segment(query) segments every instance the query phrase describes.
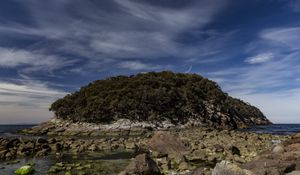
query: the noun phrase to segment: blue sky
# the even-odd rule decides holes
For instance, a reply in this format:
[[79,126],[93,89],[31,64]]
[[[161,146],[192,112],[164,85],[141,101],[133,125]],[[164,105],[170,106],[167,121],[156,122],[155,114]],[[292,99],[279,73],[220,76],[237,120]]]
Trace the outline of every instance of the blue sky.
[[245,1],[225,0],[162,0],[158,1],[144,0],[44,0],[1,0],[0,5],[0,123],[33,123],[45,121],[54,115],[48,111],[50,103],[55,100],[94,80],[121,74],[129,75],[139,72],[171,70],[178,72],[198,73],[219,83],[222,89],[231,95],[243,99],[260,108],[269,119],[276,123],[300,123],[300,52],[300,1],[294,0],[249,0]]

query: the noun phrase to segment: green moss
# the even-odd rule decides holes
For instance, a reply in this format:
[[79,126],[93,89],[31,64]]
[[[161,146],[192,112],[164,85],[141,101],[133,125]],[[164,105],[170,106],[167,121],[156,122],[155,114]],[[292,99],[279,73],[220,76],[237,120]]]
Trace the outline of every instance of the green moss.
[[33,166],[28,165],[24,165],[26,166],[23,166],[16,170],[15,173],[17,175],[26,175],[33,174],[35,170],[34,170]]

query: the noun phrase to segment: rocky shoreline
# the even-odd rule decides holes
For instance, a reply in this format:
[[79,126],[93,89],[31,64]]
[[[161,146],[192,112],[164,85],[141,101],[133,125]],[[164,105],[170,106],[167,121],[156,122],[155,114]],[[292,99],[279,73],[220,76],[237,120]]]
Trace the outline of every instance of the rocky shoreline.
[[[266,155],[267,150],[272,150],[277,145],[284,147],[280,154],[284,153],[284,160],[291,159],[298,160],[298,153],[285,155],[286,150],[294,149],[300,152],[300,147],[287,146],[293,144],[300,145],[300,139],[294,137],[265,134],[258,134],[233,130],[219,130],[196,127],[191,128],[183,127],[178,127],[166,129],[156,128],[145,124],[141,125],[132,125],[124,129],[125,125],[113,126],[102,126],[102,129],[95,125],[78,123],[76,124],[65,121],[53,120],[53,121],[45,123],[31,129],[26,129],[20,133],[26,134],[39,135],[43,137],[22,138],[0,138],[0,157],[2,161],[12,160],[23,157],[39,157],[54,154],[60,156],[67,152],[74,154],[96,153],[105,151],[120,152],[130,152],[133,157],[137,156],[121,174],[142,174],[149,171],[153,173],[168,174],[205,174],[205,175],[214,173],[214,169],[222,167],[231,166],[228,162],[237,167],[244,168],[254,171],[257,166],[252,162],[260,161],[260,155]],[[58,164],[50,168],[48,173],[66,173],[73,168],[66,163],[62,162],[57,162]],[[278,158],[277,153],[274,156],[271,151],[271,156],[267,156],[266,161],[273,162],[273,169],[282,164],[281,162],[274,162],[273,160]],[[133,168],[136,161],[144,161],[145,167]],[[296,166],[291,169],[296,171]],[[81,165],[83,168],[88,165]],[[84,173],[84,168],[80,172]],[[271,174],[275,174],[270,169]]]

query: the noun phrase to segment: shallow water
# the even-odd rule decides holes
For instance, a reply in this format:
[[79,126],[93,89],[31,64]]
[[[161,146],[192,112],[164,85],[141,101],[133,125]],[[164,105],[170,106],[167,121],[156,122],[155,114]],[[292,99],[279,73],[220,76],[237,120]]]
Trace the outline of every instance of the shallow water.
[[105,175],[110,174],[112,175],[117,174],[121,171],[128,165],[130,161],[133,156],[133,154],[129,152],[100,152],[98,153],[91,153],[79,154],[65,153],[61,156],[57,157],[56,155],[50,155],[45,157],[29,158],[18,159],[13,161],[0,162],[0,175],[7,175],[14,174],[14,171],[20,167],[29,163],[34,163],[35,173],[37,175],[50,174],[48,175],[56,174],[60,175],[64,175],[66,171],[62,171],[57,173],[48,173],[49,168],[57,163],[62,162],[66,164],[76,164],[80,163],[82,165],[88,165],[92,168],[87,168],[80,170],[73,169],[69,171],[73,173],[83,172],[89,175]]

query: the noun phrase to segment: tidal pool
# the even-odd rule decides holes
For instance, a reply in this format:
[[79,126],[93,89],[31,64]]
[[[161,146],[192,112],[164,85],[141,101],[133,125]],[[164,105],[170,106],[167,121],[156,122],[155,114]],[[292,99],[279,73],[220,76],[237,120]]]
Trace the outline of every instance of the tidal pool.
[[[24,165],[29,164],[34,164],[35,171],[35,175],[63,175],[67,172],[71,172],[71,174],[101,175],[105,175],[109,174],[112,175],[117,174],[125,168],[129,163],[134,154],[130,152],[104,152],[77,154],[73,154],[67,152],[60,155],[50,155],[43,157],[36,157],[19,159],[12,161],[0,162],[0,175],[13,175],[15,170]],[[51,173],[47,171],[57,165],[64,165],[62,166],[57,166],[61,169],[59,171]]]

